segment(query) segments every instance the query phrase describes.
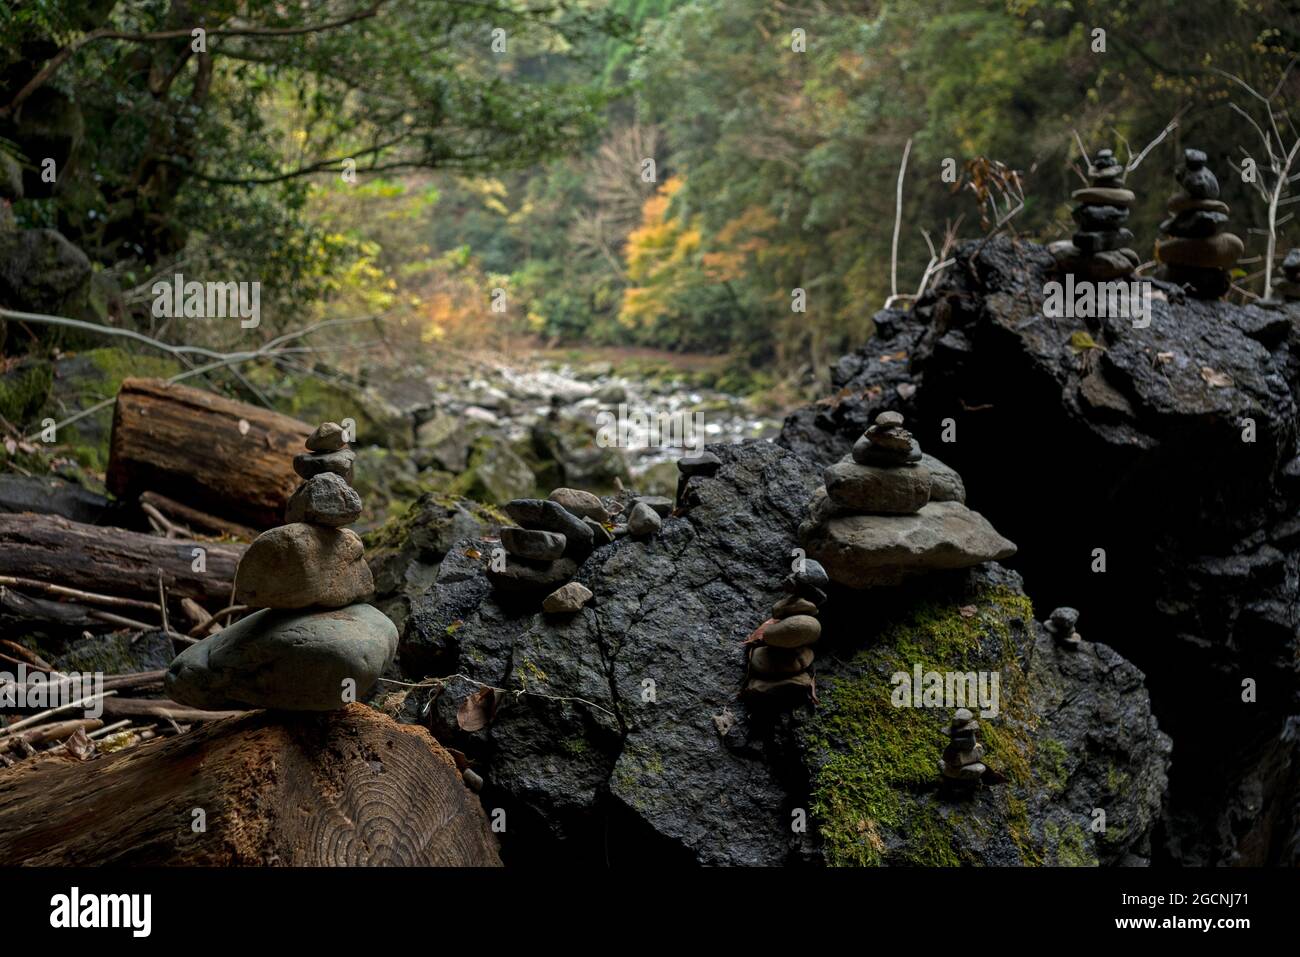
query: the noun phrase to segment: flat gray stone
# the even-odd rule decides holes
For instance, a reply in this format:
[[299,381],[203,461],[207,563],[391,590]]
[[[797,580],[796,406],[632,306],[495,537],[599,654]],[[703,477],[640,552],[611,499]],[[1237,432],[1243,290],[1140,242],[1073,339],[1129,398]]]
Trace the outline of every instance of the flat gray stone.
[[293,457],[293,467],[296,473],[305,479],[326,472],[330,472],[340,475],[348,484],[352,481],[355,453],[350,449],[342,449],[333,452],[303,453]]
[[566,556],[580,562],[590,555],[593,545],[593,533],[583,520],[554,501],[537,499],[515,499],[503,506],[504,511],[514,522],[525,528],[556,532],[564,535],[566,539]]
[[501,528],[500,536],[502,544],[508,553],[517,557],[541,561],[547,561],[560,558],[564,553],[566,545],[566,538],[563,534],[540,530],[526,529],[506,526]]
[[182,652],[173,660],[164,680],[168,697],[181,704],[211,710],[262,708],[303,711],[329,711],[343,708],[351,700],[359,700],[371,690],[395,656],[398,638],[396,626],[370,604],[356,604],[329,611],[307,613],[267,610],[257,612]]
[[488,566],[487,575],[495,590],[507,595],[536,595],[551,592],[577,575],[578,565],[573,559],[563,558],[558,560],[544,563],[537,563],[519,559],[508,560],[504,570],[497,571]]
[[853,460],[839,462],[827,468],[823,474],[827,493],[834,504],[854,511],[891,514],[903,514],[916,512],[930,500],[930,472],[921,464],[892,467],[861,465]]
[[957,569],[1012,556],[1017,546],[1000,535],[984,517],[957,502],[930,502],[914,515],[840,515],[820,523],[806,522],[800,529],[800,541],[809,556],[823,563],[833,581],[854,588],[895,585],[909,577],[933,571]]

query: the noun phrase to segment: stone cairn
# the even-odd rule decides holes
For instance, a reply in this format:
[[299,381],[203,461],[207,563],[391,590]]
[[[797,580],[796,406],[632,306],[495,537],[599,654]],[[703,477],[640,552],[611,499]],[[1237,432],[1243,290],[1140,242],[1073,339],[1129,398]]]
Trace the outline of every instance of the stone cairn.
[[350,484],[356,455],[346,446],[344,430],[330,421],[316,429],[306,441],[307,452],[294,457],[293,468],[303,480],[286,505],[286,524],[264,532],[247,548],[235,572],[234,602],[261,609],[179,654],[171,665],[164,684],[173,700],[203,709],[256,708],[317,711],[337,710],[369,693],[395,657],[398,633],[390,619],[364,601],[373,593],[373,581],[360,537],[346,526],[358,520],[363,509],[360,497]]
[[1069,607],[1059,607],[1052,612],[1045,626],[1047,630],[1060,646],[1071,648],[1078,648],[1081,643],[1081,638],[1075,630],[1080,613],[1076,609]]
[[722,463],[718,456],[703,449],[701,449],[679,459],[677,463],[679,474],[676,492],[676,504],[677,508],[688,507],[691,503],[688,491],[693,478],[711,478],[716,474]]
[[1219,183],[1208,166],[1206,153],[1188,148],[1184,153],[1184,162],[1177,175],[1181,189],[1169,198],[1167,208],[1171,216],[1160,224],[1160,231],[1164,237],[1156,242],[1155,255],[1161,266],[1156,278],[1184,286],[1198,299],[1215,299],[1224,295],[1231,286],[1230,270],[1245,250],[1242,240],[1232,233],[1222,232],[1228,220],[1229,206],[1219,199]]
[[1088,187],[1074,191],[1071,198],[1077,203],[1071,214],[1078,227],[1071,240],[1052,243],[1047,247],[1061,269],[1090,281],[1109,281],[1129,276],[1141,261],[1137,253],[1127,245],[1134,236],[1125,226],[1135,194],[1124,186],[1125,170],[1110,149],[1102,149],[1089,161]]
[[968,793],[978,788],[987,767],[981,762],[985,750],[976,737],[980,726],[978,720],[971,711],[965,708],[958,708],[955,712],[947,733],[949,741],[943,752],[939,767],[944,787],[953,792]]
[[850,455],[823,471],[824,487],[814,494],[808,519],[799,527],[800,540],[808,556],[823,565],[831,581],[853,588],[897,585],[907,577],[934,571],[966,567],[1012,555],[1016,546],[998,534],[982,516],[964,506],[965,491],[959,475],[937,459],[923,454],[917,441],[904,427],[903,415],[885,411],[855,444]]
[[[581,565],[595,548],[609,544],[619,537],[647,538],[659,533],[673,506],[671,499],[650,496],[632,499],[623,509],[608,507],[600,497],[588,491],[558,487],[545,499],[516,499],[503,506],[506,513],[518,526],[501,528],[501,544],[506,556],[504,565],[490,561],[487,573],[497,595],[507,600],[531,600],[543,595],[542,610],[551,614],[573,614],[582,608],[593,596],[589,588],[573,580]],[[611,527],[611,519],[625,519]]]
[[746,641],[750,648],[744,694],[749,697],[779,701],[816,700],[814,679],[810,670],[815,656],[812,647],[820,638],[821,626],[817,617],[820,606],[826,601],[829,578],[824,568],[817,561],[802,559],[797,564],[797,570],[786,576],[780,585],[787,595],[773,605],[770,617]]

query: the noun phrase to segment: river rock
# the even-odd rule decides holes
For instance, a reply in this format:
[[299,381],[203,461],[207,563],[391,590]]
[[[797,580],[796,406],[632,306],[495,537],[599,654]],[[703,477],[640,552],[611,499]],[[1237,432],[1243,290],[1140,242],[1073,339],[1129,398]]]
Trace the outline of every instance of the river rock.
[[956,569],[1015,555],[1016,545],[999,535],[986,519],[957,502],[930,502],[912,515],[843,515],[819,524],[805,523],[799,536],[809,556],[821,561],[834,581],[855,588],[897,584],[911,576],[931,571]]
[[333,610],[306,613],[268,609],[254,613],[180,653],[172,662],[164,680],[166,694],[174,701],[192,707],[213,710],[256,708],[310,711],[336,710],[369,693],[393,660],[398,640],[397,629],[387,617],[368,604],[353,604]]
[[891,468],[861,465],[853,460],[840,462],[826,469],[823,475],[828,495],[833,503],[841,507],[863,512],[901,514],[917,512],[930,498],[930,473],[925,466],[918,464]]
[[585,586],[578,582],[570,582],[545,597],[542,606],[544,612],[555,614],[565,614],[577,612],[593,597],[593,593]]
[[1115,188],[1088,187],[1074,191],[1071,195],[1071,199],[1080,204],[1089,204],[1119,206],[1126,207],[1132,205],[1136,198],[1135,193],[1127,189]]
[[311,453],[304,453],[294,456],[293,467],[297,474],[306,479],[325,472],[330,472],[341,476],[345,482],[351,485],[355,460],[355,452],[345,448],[333,452]]
[[323,422],[306,440],[306,448],[313,452],[329,452],[341,450],[345,445],[345,431],[339,424],[332,422]]
[[247,549],[237,567],[233,601],[257,608],[298,609],[312,607],[335,608],[353,604],[370,596],[373,591],[372,573],[362,557],[364,549],[360,538],[350,529],[300,523],[292,523],[263,532]]
[[653,535],[659,532],[662,526],[662,518],[652,507],[644,502],[638,501],[628,516],[628,532],[635,537],[640,537]]
[[597,522],[604,522],[608,517],[608,510],[599,497],[592,493],[582,490],[567,488],[556,488],[549,496],[549,500],[559,504],[571,513],[581,518],[589,518]]
[[763,641],[768,645],[778,648],[800,648],[816,643],[821,634],[821,625],[817,618],[807,615],[793,615],[770,624],[763,631]]
[[589,555],[593,546],[593,532],[582,520],[556,502],[537,499],[514,499],[504,506],[505,513],[521,527],[561,533],[566,539],[566,556],[581,562]]
[[563,534],[539,530],[508,527],[501,527],[500,535],[502,544],[508,553],[521,558],[544,561],[560,558],[564,553],[566,546],[566,539]]
[[787,678],[771,679],[754,677],[747,682],[745,688],[746,695],[751,697],[768,698],[775,702],[807,699],[816,686],[810,673],[805,672]]
[[333,472],[324,472],[315,475],[299,486],[290,499],[286,508],[286,521],[290,523],[307,523],[332,526],[344,526],[356,521],[362,513],[362,502],[360,496],[341,476]]

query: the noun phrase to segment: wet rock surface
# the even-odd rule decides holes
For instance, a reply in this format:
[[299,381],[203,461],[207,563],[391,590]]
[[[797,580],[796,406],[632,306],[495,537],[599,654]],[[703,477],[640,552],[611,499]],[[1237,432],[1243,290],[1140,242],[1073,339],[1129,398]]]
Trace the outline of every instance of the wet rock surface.
[[[713,476],[692,477],[690,499],[650,538],[623,537],[591,554],[575,575],[593,596],[579,611],[558,616],[501,605],[485,577],[489,557],[477,538],[458,543],[448,551],[432,589],[414,602],[401,642],[401,663],[408,679],[443,678],[408,704],[408,719],[426,721],[443,743],[464,752],[483,781],[484,805],[505,808],[511,823],[503,848],[508,861],[543,861],[562,849],[569,860],[720,864],[852,863],[821,838],[821,821],[834,831],[841,822],[831,805],[852,795],[852,784],[813,780],[813,769],[856,760],[851,742],[832,742],[804,690],[793,711],[752,710],[740,696],[747,650],[741,643],[779,600],[808,501],[821,480],[821,468],[768,443],[709,447],[722,463]],[[1122,758],[1133,775],[1160,782],[1166,762],[1135,670],[1121,692],[1117,683],[1124,664],[1115,656],[1109,667],[1063,677],[1042,664],[1047,681],[1098,722],[1106,700],[1131,724],[1133,740]],[[987,651],[989,667],[1027,667],[1035,629],[1014,576],[985,565],[970,572],[933,574],[925,583],[938,609],[959,621],[973,578],[1020,601],[1020,625],[999,625]],[[854,592],[834,592],[818,655],[816,677],[844,681],[855,656],[879,640],[874,609],[870,627]],[[1031,772],[1024,783],[1027,860],[1051,860],[1057,846],[1044,828],[1052,813],[1076,814],[1054,806]],[[1120,848],[1094,851],[1100,861],[1143,849],[1158,806],[1159,790],[1115,796],[1108,805],[1135,824]],[[1069,780],[1093,802],[1104,798],[1086,790],[1120,760],[1106,750],[1079,746]],[[963,860],[1002,863],[1016,848],[952,831]],[[1016,815],[1005,791],[987,789],[996,831]],[[1045,693],[1026,691],[1023,714],[1053,728]],[[920,735],[933,788],[937,789],[935,740]],[[791,814],[819,807],[806,834],[791,830]],[[900,588],[897,608],[911,608],[916,595]],[[911,800],[911,784],[898,781],[896,799]]]
[[[1148,326],[1124,317],[1046,319],[1041,306],[1054,262],[1042,246],[999,239],[989,242],[973,262],[974,243],[959,248],[956,263],[910,313],[880,312],[877,336],[833,366],[834,396],[790,416],[777,443],[824,467],[843,457],[880,410],[902,410],[919,439],[961,474],[971,501],[1021,551],[1009,565],[1023,568],[1029,593],[1039,607],[1076,606],[1088,620],[1088,635],[1106,640],[1145,671],[1160,724],[1176,742],[1169,803],[1155,857],[1184,864],[1294,863],[1300,850],[1300,778],[1292,768],[1297,737],[1286,730],[1300,700],[1296,662],[1300,638],[1300,465],[1296,465],[1297,394],[1300,384],[1295,306],[1263,308],[1196,299],[1157,282]],[[1266,701],[1242,702],[1242,681],[1249,678],[1275,689]]]

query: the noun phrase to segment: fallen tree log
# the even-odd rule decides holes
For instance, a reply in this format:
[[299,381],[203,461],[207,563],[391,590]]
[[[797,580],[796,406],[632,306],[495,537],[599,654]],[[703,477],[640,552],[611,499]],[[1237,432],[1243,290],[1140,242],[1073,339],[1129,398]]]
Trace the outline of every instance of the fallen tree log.
[[423,728],[401,725],[364,705],[354,704],[341,711],[324,714],[253,713],[215,723],[179,736],[145,743],[122,752],[77,764],[36,757],[0,773],[0,861],[44,866],[279,865],[343,865],[499,866],[496,843],[478,799],[465,787],[450,755]]
[[161,490],[169,499],[217,517],[264,529],[282,522],[285,505],[300,480],[292,468],[292,459],[313,429],[297,419],[191,387],[155,379],[124,379],[116,400],[106,484],[118,498],[133,498],[144,492]]
[[[226,604],[230,596],[236,565],[246,546],[163,538],[116,528],[78,524],[59,517],[27,513],[18,515],[0,514],[0,574],[106,594],[133,597],[158,594],[159,572],[170,597],[188,597],[203,603]],[[195,549],[203,549],[202,562],[197,562]]]

